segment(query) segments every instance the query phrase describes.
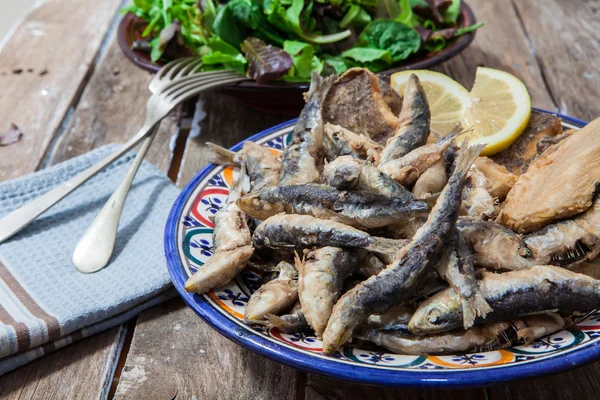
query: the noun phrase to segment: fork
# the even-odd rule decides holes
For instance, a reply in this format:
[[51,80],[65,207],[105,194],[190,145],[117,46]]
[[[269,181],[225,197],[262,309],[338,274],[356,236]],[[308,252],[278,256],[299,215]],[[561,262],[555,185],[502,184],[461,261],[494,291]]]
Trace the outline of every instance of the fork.
[[152,136],[153,130],[168,113],[180,103],[208,89],[246,80],[247,78],[231,71],[197,72],[201,65],[201,61],[196,58],[184,58],[169,63],[159,71],[153,81],[156,92],[149,99],[146,108],[146,116],[144,124],[137,133],[117,150],[99,162],[60,185],[0,219],[0,244],[21,230],[41,214],[68,195],[74,190],[148,137]]

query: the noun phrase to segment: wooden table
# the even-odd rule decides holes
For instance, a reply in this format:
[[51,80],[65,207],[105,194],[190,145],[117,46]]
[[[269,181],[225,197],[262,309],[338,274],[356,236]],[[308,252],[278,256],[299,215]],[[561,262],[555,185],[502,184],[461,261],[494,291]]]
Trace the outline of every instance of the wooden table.
[[[448,391],[389,389],[347,383],[301,372],[263,358],[223,338],[177,299],[139,314],[138,319],[81,341],[0,377],[0,397],[14,399],[116,398],[121,399],[389,399],[415,398],[432,399],[478,399],[597,398],[600,391],[600,363],[555,376],[482,389]],[[115,35],[122,0],[85,1],[71,0],[46,0],[30,12],[0,48],[0,133],[15,122],[25,134],[20,144],[0,148],[0,181],[15,178],[65,160],[110,142],[123,142],[141,126],[151,75],[136,68],[120,54]],[[521,78],[530,91],[533,105],[590,120],[600,114],[599,100],[600,86],[600,1],[539,0],[469,0],[478,20],[486,22],[471,47],[458,57],[437,68],[470,88],[478,65],[505,70]],[[283,117],[262,114],[220,94],[210,93],[202,96],[195,108],[177,110],[163,124],[147,159],[156,164],[179,186],[184,186],[205,163],[198,148],[206,140],[229,146],[254,133],[287,119]],[[199,138],[189,135],[190,129],[201,132]]]

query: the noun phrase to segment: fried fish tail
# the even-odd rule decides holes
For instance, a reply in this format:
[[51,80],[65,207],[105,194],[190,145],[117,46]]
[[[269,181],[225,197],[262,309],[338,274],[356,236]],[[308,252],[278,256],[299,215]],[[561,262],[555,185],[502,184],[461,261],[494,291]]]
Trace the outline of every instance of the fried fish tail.
[[468,329],[472,327],[474,323],[477,318],[483,318],[489,313],[493,311],[493,310],[479,291],[476,291],[471,298],[461,298],[462,307],[463,311],[463,328]]
[[242,163],[236,158],[236,153],[218,145],[211,142],[206,142],[206,149],[207,161],[212,164],[218,165],[233,166],[238,166]]
[[254,251],[253,246],[244,246],[232,250],[217,252],[191,277],[186,282],[184,288],[187,292],[204,293],[216,287],[222,286],[227,283],[232,279],[244,268]]
[[311,81],[308,92],[304,94],[305,99],[308,104],[311,100],[315,100],[321,103],[324,101],[327,95],[333,84],[337,78],[336,74],[325,77],[321,76],[317,71],[312,71]]

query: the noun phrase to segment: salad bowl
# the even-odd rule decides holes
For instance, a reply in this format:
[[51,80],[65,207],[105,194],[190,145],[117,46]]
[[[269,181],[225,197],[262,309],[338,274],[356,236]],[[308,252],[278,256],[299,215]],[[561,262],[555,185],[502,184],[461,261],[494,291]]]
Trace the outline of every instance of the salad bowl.
[[[219,92],[236,98],[248,105],[261,111],[283,115],[294,116],[298,115],[304,104],[302,95],[308,88],[308,83],[269,82],[265,83],[258,83],[254,81],[246,81],[220,88]],[[153,73],[159,70],[164,62],[152,63],[149,54],[132,48],[134,42],[142,37],[142,33],[147,23],[133,14],[127,12],[121,20],[117,32],[119,45],[126,58],[139,67]],[[382,75],[390,75],[395,72],[412,69],[427,69],[455,57],[471,44],[475,36],[476,30],[462,35],[443,50],[432,52],[420,52],[397,64],[378,73]],[[474,14],[468,5],[462,1],[458,28],[476,25],[476,20]]]
[[[234,342],[268,358],[299,369],[340,379],[378,385],[414,387],[447,388],[482,386],[565,371],[600,358],[600,310],[582,316],[574,326],[528,344],[494,351],[438,356],[392,354],[380,348],[346,345],[332,355],[324,355],[321,341],[311,334],[288,334],[262,326],[245,324],[243,317],[245,308],[251,295],[260,285],[262,277],[261,272],[248,267],[229,284],[201,295],[185,292],[184,283],[212,254],[213,215],[224,205],[231,185],[238,173],[234,168],[208,165],[189,182],[172,207],[165,231],[165,253],[172,282],[183,299],[198,315],[219,332]],[[279,153],[288,146],[295,119],[248,138]],[[586,122],[562,115],[563,129],[581,128]],[[240,143],[231,149],[238,151],[244,143]]]

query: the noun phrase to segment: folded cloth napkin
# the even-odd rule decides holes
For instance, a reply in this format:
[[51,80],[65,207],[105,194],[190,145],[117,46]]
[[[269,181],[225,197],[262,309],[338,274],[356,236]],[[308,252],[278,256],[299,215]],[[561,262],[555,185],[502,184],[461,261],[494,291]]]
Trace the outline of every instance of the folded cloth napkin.
[[[113,256],[107,268],[91,274],[83,274],[75,270],[70,259],[76,244],[123,177],[135,153],[130,152],[86,183],[42,215],[30,225],[0,246],[0,375],[52,351],[123,322],[145,309],[174,296],[164,259],[163,246],[163,232],[169,211],[179,191],[160,170],[148,163],[142,163],[126,201],[121,219]],[[116,149],[116,145],[108,145],[84,155],[22,178],[0,183],[0,216],[5,215],[91,166]]]

